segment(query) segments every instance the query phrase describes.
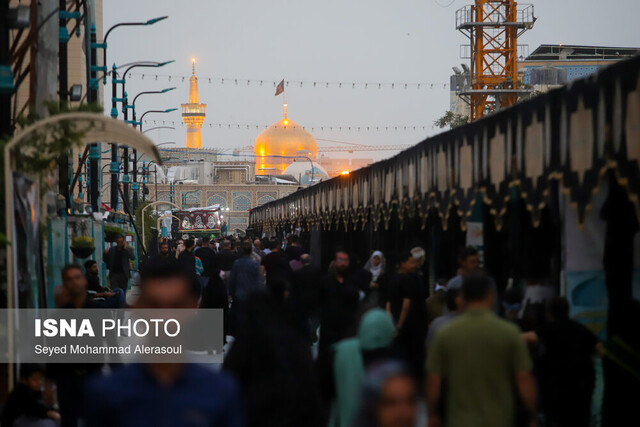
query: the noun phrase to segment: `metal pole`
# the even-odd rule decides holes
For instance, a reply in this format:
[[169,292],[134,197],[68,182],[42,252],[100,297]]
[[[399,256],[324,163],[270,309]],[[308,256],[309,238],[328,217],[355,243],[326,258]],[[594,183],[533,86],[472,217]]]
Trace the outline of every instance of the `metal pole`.
[[0,92],[0,136],[7,137],[13,133],[11,122],[11,98],[14,91],[13,84],[13,78],[10,57],[10,48],[9,29],[7,21],[7,13],[9,6],[9,1],[2,1],[0,4],[0,71],[1,75],[7,82],[11,81],[11,88]]
[[[137,170],[137,150],[133,149],[133,182],[132,186],[133,196],[133,207],[135,213],[138,205],[138,193]],[[136,113],[134,107],[133,112],[134,128],[136,127],[135,120]],[[127,77],[123,76],[123,80]]]
[[[99,211],[100,185],[100,153],[101,149],[99,144],[90,144],[89,149],[90,180],[89,197],[93,213]],[[90,70],[90,82],[87,94],[87,101],[90,103],[98,103],[98,92],[97,69],[95,66],[97,66],[96,39],[96,27],[92,22],[90,32]],[[60,0],[62,5],[64,0]]]
[[[0,93],[0,137],[9,137],[13,132],[11,121],[11,98],[14,91],[14,81],[12,73],[10,57],[9,27],[7,21],[7,13],[9,6],[9,1],[1,1],[0,6],[0,75],[7,83],[11,82],[11,86]],[[12,176],[10,170],[9,151],[6,146],[4,152],[5,206],[5,230],[6,236],[10,236],[10,230],[13,225],[13,194],[11,180]],[[13,352],[14,348],[14,315],[7,313],[7,340],[10,363],[6,365],[7,380],[9,389],[13,386],[15,379],[15,368]],[[7,294],[7,308],[14,308],[14,291],[15,293],[13,276],[14,272],[13,247],[8,246],[6,254]]]
[[[116,211],[118,206],[118,177],[119,169],[118,148],[118,144],[111,144],[111,166],[110,170],[111,174],[111,209]],[[115,81],[117,75],[115,63],[112,70],[112,105],[111,114],[112,118],[117,119],[117,108],[116,104],[117,94],[117,87]]]
[[[129,187],[130,183],[129,172],[129,148],[125,145],[123,148],[123,157],[124,161],[123,168],[123,196],[127,203],[124,206],[128,214],[129,200]],[[127,94],[125,91],[125,76],[121,79],[122,83],[123,113],[125,122],[128,118],[127,99]],[[134,211],[135,213],[135,206]]]
[[[157,164],[154,164],[154,168],[155,180],[154,178],[155,193],[154,195],[157,202],[158,198],[157,191],[158,191],[157,182]],[[172,199],[171,201],[173,201]]]
[[145,162],[142,162],[142,172],[141,176],[142,180],[142,200],[145,201],[146,201],[146,182],[147,178],[146,171],[146,166]]
[[[60,38],[59,45],[59,84],[60,106],[64,105],[68,100],[68,74],[67,70],[68,66],[67,41]],[[66,210],[70,208],[69,185],[69,160],[66,153],[59,156],[58,171],[59,178],[58,181],[58,193],[64,197]],[[59,0],[59,7],[60,17],[66,10],[66,0]],[[59,21],[60,28],[66,28],[67,20],[61,17]]]

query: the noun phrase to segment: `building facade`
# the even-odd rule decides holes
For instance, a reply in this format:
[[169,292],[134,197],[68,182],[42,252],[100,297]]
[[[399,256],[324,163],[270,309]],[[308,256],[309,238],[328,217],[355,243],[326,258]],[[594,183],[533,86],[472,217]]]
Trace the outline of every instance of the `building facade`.
[[[213,205],[219,205],[223,216],[222,221],[226,223],[228,232],[244,232],[248,226],[250,209],[289,195],[298,190],[298,184],[174,184],[157,184],[157,195],[155,186],[149,187],[151,200],[171,202],[183,208],[205,207]],[[164,208],[170,209],[170,205],[168,204]],[[161,204],[158,209],[163,209]]]
[[640,52],[640,48],[608,47],[573,45],[552,45],[542,44],[522,61],[518,61],[518,69],[524,84],[535,84],[534,70],[545,67],[559,68],[566,72],[566,82],[589,76],[603,67],[618,61],[632,57]]
[[[151,173],[138,179],[147,181],[145,187],[149,193],[145,196],[146,200],[166,201],[185,209],[215,205],[219,205],[229,232],[244,231],[248,225],[249,212],[253,208],[286,196],[298,190],[300,184],[294,179],[283,176],[277,177],[255,177],[255,162],[253,158],[225,157],[223,153],[213,149],[168,148],[159,150],[164,163],[158,170],[157,184],[152,165],[146,169]],[[168,202],[167,205],[159,205],[160,210],[172,208]],[[141,164],[146,166],[148,159],[142,155]]]

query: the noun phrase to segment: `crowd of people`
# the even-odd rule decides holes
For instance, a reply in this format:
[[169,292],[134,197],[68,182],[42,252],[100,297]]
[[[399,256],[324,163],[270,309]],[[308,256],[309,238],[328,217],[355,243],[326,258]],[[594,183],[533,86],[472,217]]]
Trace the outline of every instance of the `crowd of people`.
[[[592,358],[598,354],[599,342],[587,328],[570,319],[567,299],[558,297],[546,303],[546,310],[523,314],[522,293],[515,289],[498,290],[496,283],[481,268],[479,253],[472,247],[463,248],[458,259],[459,268],[454,277],[439,279],[431,290],[424,249],[416,247],[386,258],[383,250],[374,250],[364,264],[356,265],[347,251],[337,248],[325,272],[319,266],[294,233],[286,238],[188,238],[159,242],[158,253],[147,260],[139,271],[136,308],[215,308],[223,310],[226,348],[221,371],[198,365],[157,364],[112,366],[108,374],[95,365],[49,367],[45,370],[27,366],[12,395],[12,409],[4,412],[2,426],[78,425],[79,419],[89,426],[346,426],[412,427],[417,425],[463,427],[488,426],[589,426],[595,377]],[[95,261],[62,270],[63,285],[56,300],[61,307],[80,308],[124,306],[131,253],[120,237],[105,259],[109,270],[110,287],[100,286]],[[57,407],[41,393],[44,373],[57,385]]]

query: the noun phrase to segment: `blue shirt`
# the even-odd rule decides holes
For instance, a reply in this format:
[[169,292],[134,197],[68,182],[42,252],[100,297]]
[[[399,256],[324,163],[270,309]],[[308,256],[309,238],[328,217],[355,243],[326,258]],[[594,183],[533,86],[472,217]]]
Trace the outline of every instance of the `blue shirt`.
[[89,427],[141,427],[145,426],[164,427],[202,427],[206,426],[239,427],[244,425],[240,401],[239,389],[234,379],[225,373],[215,373],[209,369],[196,364],[185,364],[183,372],[172,386],[161,386],[143,364],[135,364],[117,368],[111,376],[95,378],[87,387],[86,420]]
[[231,272],[229,286],[231,295],[234,299],[241,300],[246,300],[249,294],[259,289],[262,281],[259,264],[250,256],[244,256],[234,261]]

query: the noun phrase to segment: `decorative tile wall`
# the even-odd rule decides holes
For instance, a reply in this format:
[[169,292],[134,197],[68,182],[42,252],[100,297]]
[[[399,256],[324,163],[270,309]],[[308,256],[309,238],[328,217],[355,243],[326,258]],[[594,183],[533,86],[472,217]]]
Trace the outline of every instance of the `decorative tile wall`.
[[222,209],[228,207],[227,198],[229,194],[225,191],[218,191],[216,192],[207,192],[207,206],[216,205],[214,204],[219,204]]
[[248,211],[252,206],[252,192],[233,192],[233,198],[232,211]]
[[158,196],[157,196],[156,200],[161,201],[165,201],[170,202],[171,200],[170,192],[158,192]]
[[257,195],[257,205],[260,206],[264,204],[277,199],[277,192],[273,191],[275,192],[258,192]]

